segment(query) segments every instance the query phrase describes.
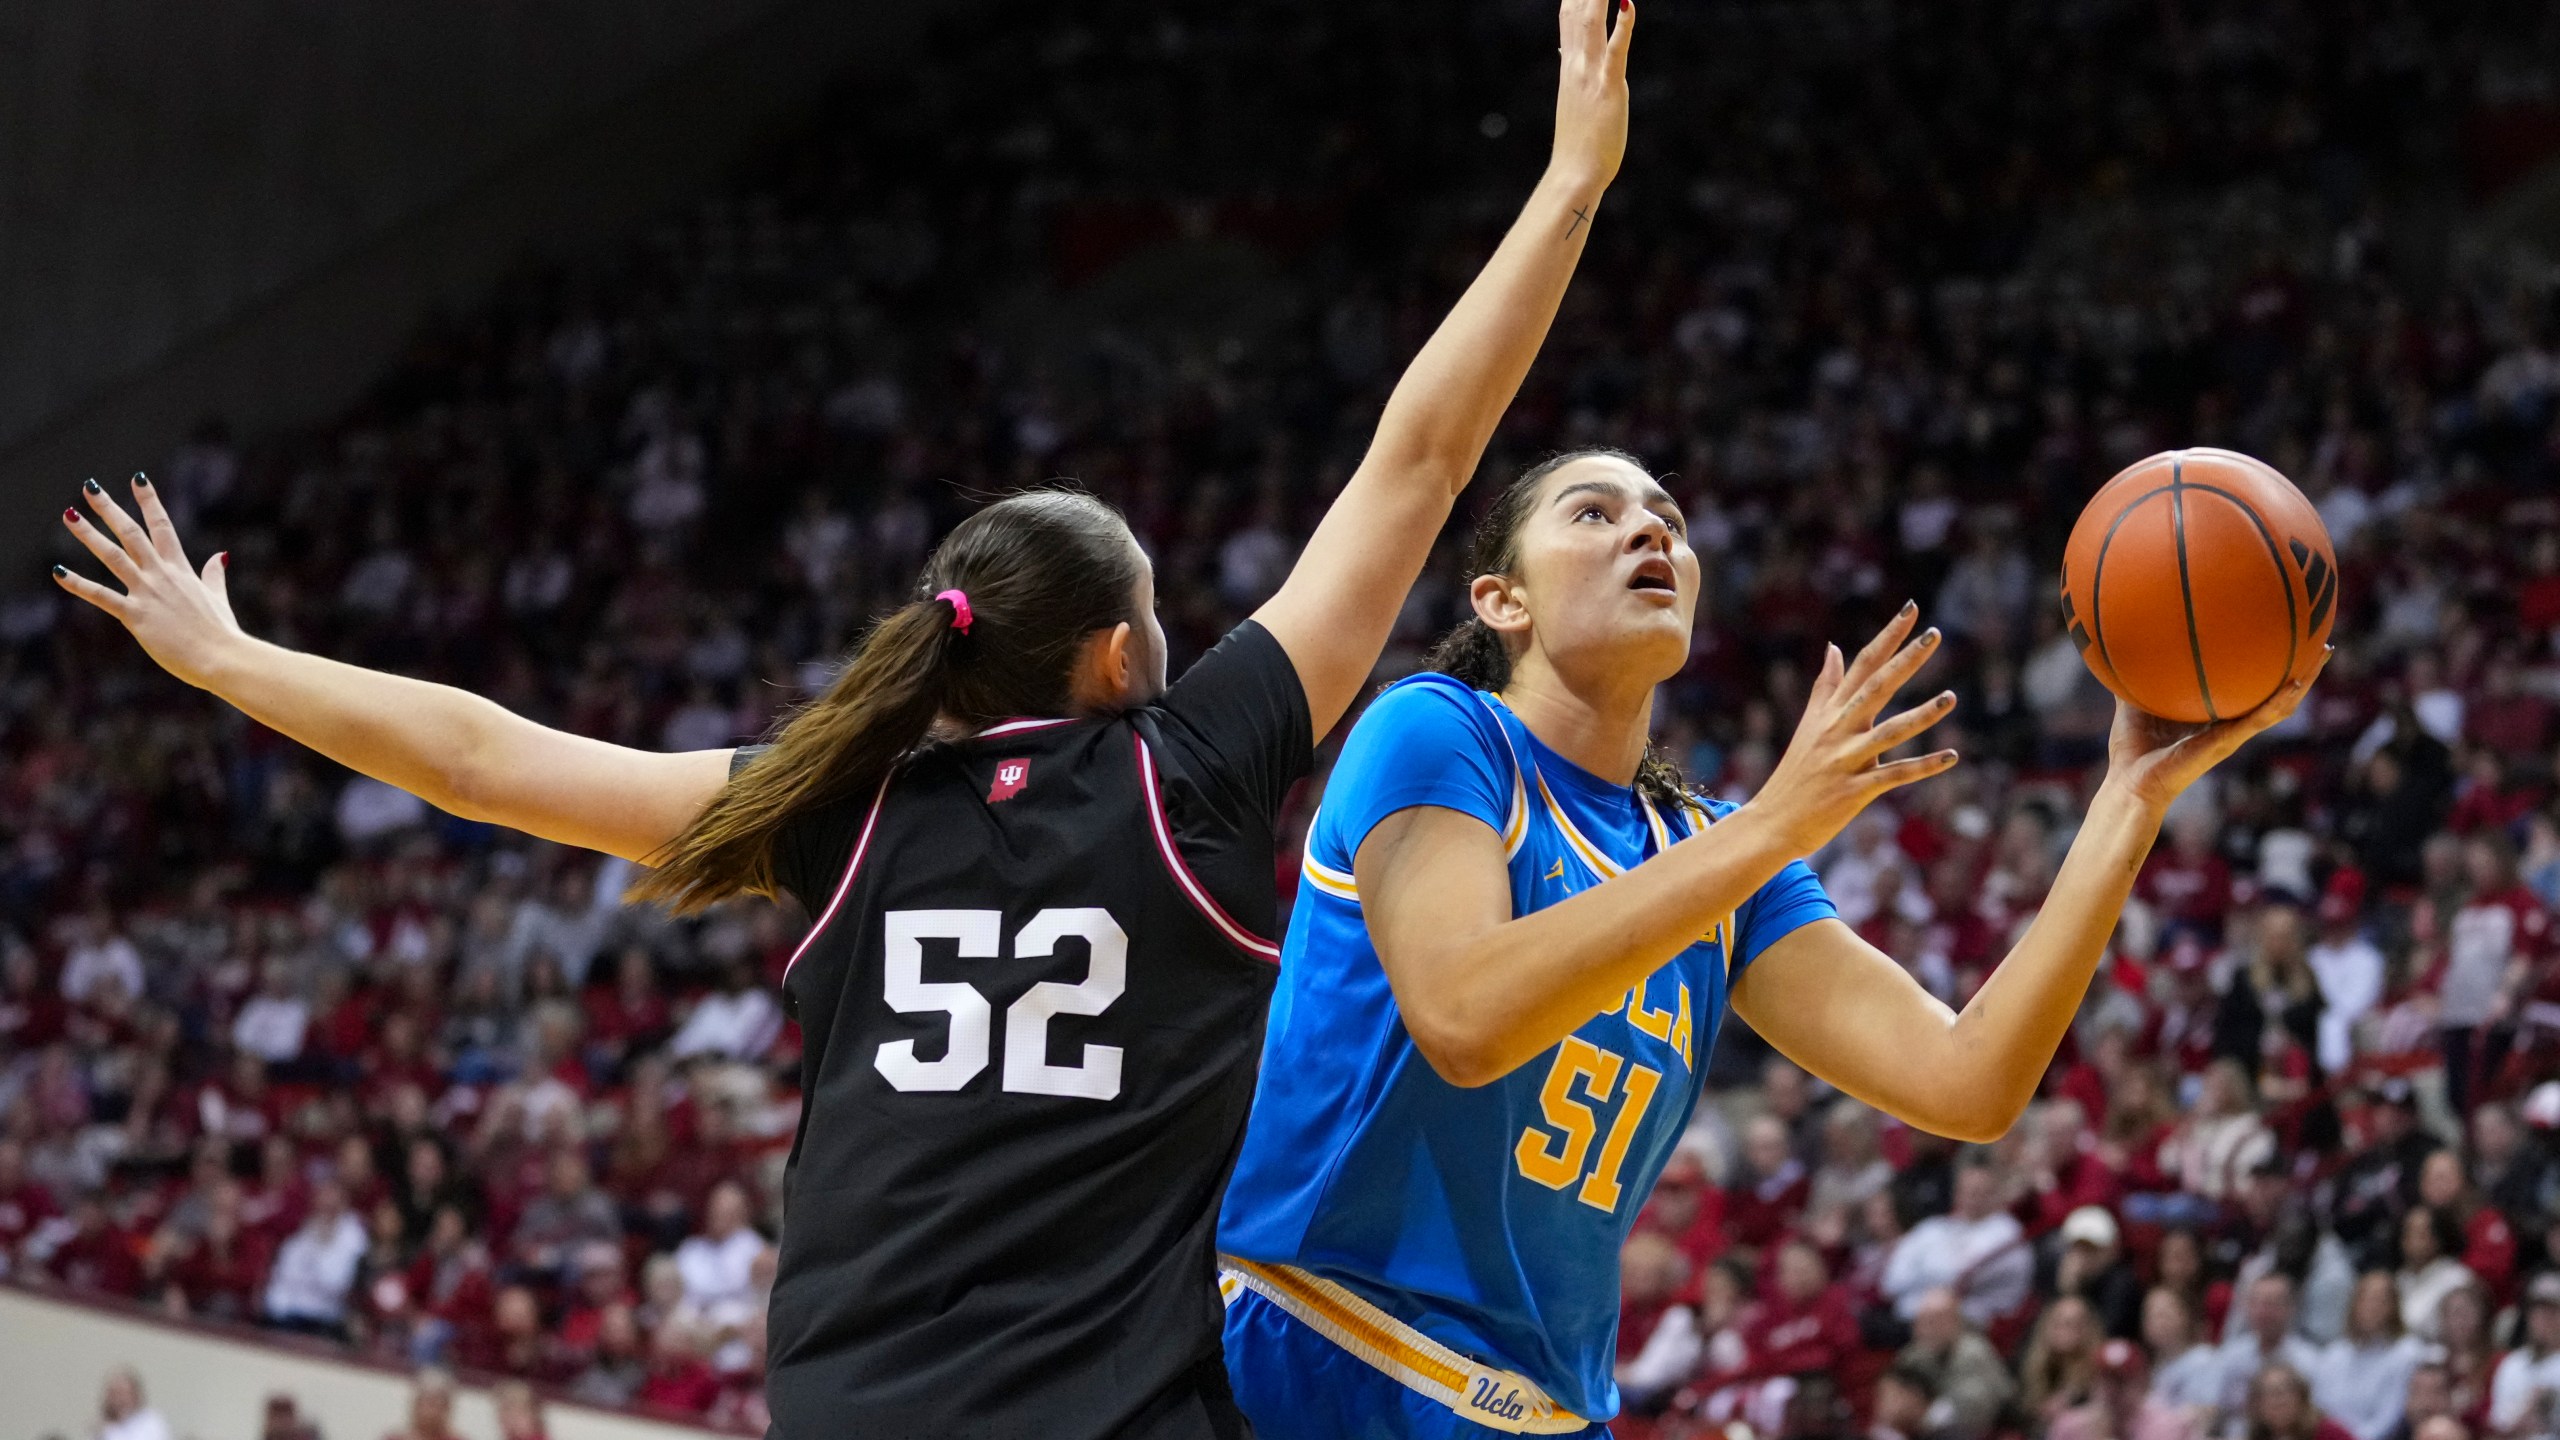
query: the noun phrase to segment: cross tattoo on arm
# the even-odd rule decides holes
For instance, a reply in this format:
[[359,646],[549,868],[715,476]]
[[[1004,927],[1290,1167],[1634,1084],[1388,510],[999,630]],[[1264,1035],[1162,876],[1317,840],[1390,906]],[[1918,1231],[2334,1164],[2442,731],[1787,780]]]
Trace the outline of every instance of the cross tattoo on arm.
[[1568,229],[1567,238],[1571,238],[1588,219],[1588,212],[1583,208],[1577,207],[1572,211],[1575,218],[1573,223]]

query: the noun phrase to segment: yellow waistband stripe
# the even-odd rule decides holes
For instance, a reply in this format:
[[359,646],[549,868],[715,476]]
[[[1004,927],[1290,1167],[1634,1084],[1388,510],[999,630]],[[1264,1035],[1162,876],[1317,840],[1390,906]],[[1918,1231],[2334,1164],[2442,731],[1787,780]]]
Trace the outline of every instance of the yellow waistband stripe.
[[[1262,1295],[1336,1345],[1415,1392],[1444,1405],[1460,1417],[1495,1430],[1521,1434],[1565,1434],[1585,1430],[1592,1422],[1559,1407],[1527,1378],[1477,1363],[1429,1338],[1336,1283],[1294,1268],[1222,1256],[1221,1295],[1230,1306],[1244,1289]],[[1480,1396],[1499,1397],[1493,1407],[1469,1403]]]

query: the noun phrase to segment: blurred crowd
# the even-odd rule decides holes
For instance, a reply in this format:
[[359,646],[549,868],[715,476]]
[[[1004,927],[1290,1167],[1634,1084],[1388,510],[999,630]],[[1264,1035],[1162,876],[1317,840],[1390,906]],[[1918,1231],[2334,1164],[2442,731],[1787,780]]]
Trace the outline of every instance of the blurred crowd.
[[[2051,577],[2080,500],[2123,464],[2172,445],[2221,444],[2274,462],[2318,504],[2340,554],[2339,654],[2305,710],[2181,802],[2037,1109],[2000,1147],[1963,1154],[1815,1087],[1729,1028],[1716,1093],[1626,1253],[1625,1432],[2172,1440],[2560,1434],[2560,1171],[2560,961],[2549,928],[2560,893],[2560,314],[2547,272],[2454,265],[2410,214],[2452,215],[2495,178],[2479,148],[2516,94],[2548,107],[2560,12],[2524,3],[1736,3],[1646,17],[1630,155],[1546,351],[1485,462],[1496,477],[1570,445],[1628,447],[1683,500],[1707,575],[1690,666],[1661,693],[1661,744],[1704,788],[1745,799],[1777,758],[1823,641],[1858,642],[1909,596],[1945,631],[1962,768],[1870,814],[1815,860],[1846,920],[1959,1005],[2036,911],[2102,763],[2111,706],[2059,627]],[[1363,447],[1388,386],[1507,223],[1545,153],[1552,5],[1434,0],[1361,15],[1255,0],[1207,12],[1002,0],[932,64],[874,77],[712,197],[612,254],[530,272],[428,331],[350,414],[292,434],[236,437],[212,422],[152,474],[198,557],[222,549],[243,623],[276,642],[467,686],[547,724],[651,749],[735,744],[816,689],[945,528],[986,494],[1066,476],[1123,508],[1152,554],[1178,665],[1267,597]],[[796,1040],[772,989],[802,918],[759,902],[683,922],[618,903],[628,868],[464,822],[336,768],[160,675],[112,623],[41,588],[0,603],[0,1263],[9,1277],[759,1428],[763,1311],[797,1095]],[[1454,532],[1407,605],[1381,677],[1405,671],[1466,603]]]
[[[89,1433],[91,1440],[269,1440],[327,1440],[324,1429],[291,1391],[270,1391],[253,1428],[208,1431],[175,1425],[150,1402],[142,1375],[131,1367],[119,1367],[108,1375],[101,1389],[97,1424]],[[457,1427],[455,1415],[459,1393],[454,1374],[438,1367],[421,1368],[410,1387],[405,1424],[385,1435],[382,1440],[488,1440],[488,1436]],[[543,1404],[533,1385],[521,1379],[505,1379],[491,1385],[489,1395],[495,1423],[494,1440],[549,1440]],[[69,1440],[57,1432],[45,1440]]]

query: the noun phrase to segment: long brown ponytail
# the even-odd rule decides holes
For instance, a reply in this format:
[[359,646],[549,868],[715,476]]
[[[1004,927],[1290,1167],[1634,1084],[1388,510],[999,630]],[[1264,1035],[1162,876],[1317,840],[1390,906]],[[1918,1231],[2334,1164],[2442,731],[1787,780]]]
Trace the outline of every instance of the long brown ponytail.
[[[1467,579],[1513,573],[1519,562],[1518,536],[1536,507],[1541,484],[1565,465],[1587,458],[1615,458],[1643,470],[1642,463],[1630,453],[1607,446],[1558,453],[1528,468],[1505,487],[1478,520],[1471,534],[1467,558]],[[1425,668],[1452,676],[1473,688],[1492,693],[1510,682],[1514,660],[1507,640],[1472,613],[1438,641],[1424,659]],[[1678,765],[1649,743],[1637,771],[1636,787],[1658,805],[1677,807],[1690,799],[1689,783]]]
[[[1145,562],[1121,515],[1099,500],[1065,490],[1039,490],[999,500],[963,522],[933,551],[911,601],[879,620],[861,641],[842,673],[821,696],[795,712],[695,820],[657,855],[628,895],[687,913],[741,894],[774,893],[773,844],[785,822],[816,807],[867,796],[927,738],[939,717],[970,727],[1016,717],[1062,714],[1069,705],[1073,668],[1089,635],[1135,620],[1136,588]],[[935,597],[948,589],[966,593],[972,616],[964,633],[953,601]]]

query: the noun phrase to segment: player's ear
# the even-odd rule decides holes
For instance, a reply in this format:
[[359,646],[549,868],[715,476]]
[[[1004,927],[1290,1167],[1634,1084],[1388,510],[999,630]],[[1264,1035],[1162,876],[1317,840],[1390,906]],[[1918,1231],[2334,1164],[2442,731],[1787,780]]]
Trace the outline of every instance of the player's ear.
[[1070,690],[1073,701],[1082,710],[1120,709],[1136,671],[1138,658],[1135,631],[1130,623],[1123,621],[1106,630],[1094,630],[1083,646]]
[[1471,583],[1469,595],[1474,614],[1489,628],[1500,634],[1523,634],[1530,626],[1530,618],[1523,591],[1513,577],[1497,574],[1480,575]]

